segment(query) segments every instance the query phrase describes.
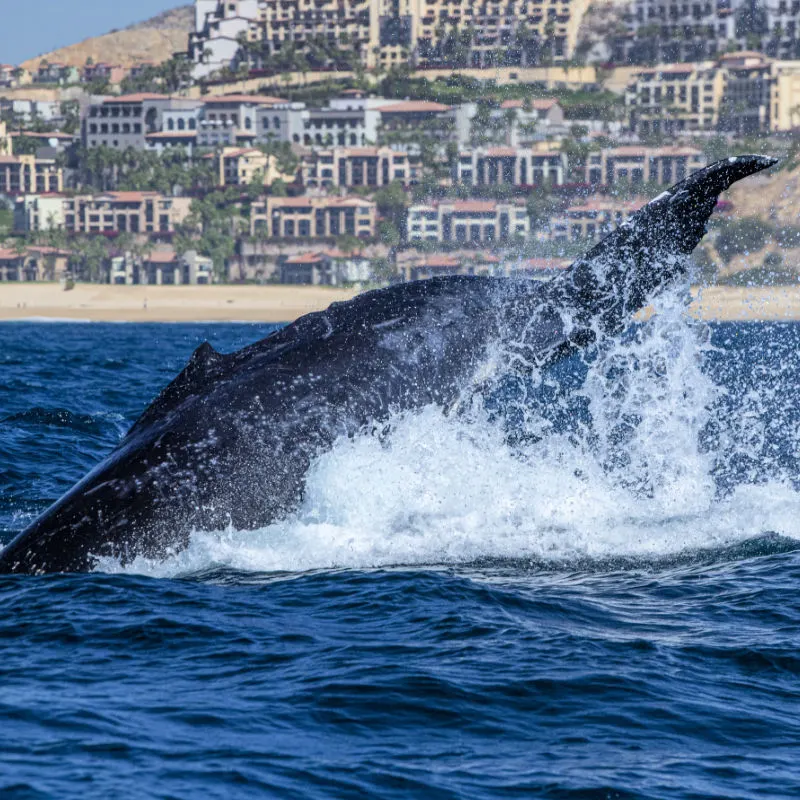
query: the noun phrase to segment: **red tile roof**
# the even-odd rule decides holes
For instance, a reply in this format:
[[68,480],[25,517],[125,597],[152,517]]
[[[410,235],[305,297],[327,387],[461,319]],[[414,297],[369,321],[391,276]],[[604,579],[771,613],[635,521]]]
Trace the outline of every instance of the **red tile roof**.
[[435,254],[427,257],[415,266],[417,267],[440,268],[459,268],[461,265],[461,260],[455,256],[444,254]]
[[195,138],[197,135],[197,131],[186,130],[184,131],[165,131],[146,134],[146,139],[170,139],[191,138]]
[[523,261],[520,266],[524,269],[546,270],[565,269],[571,264],[568,258],[528,258]]
[[93,199],[109,198],[113,201],[124,202],[138,202],[142,201],[146,198],[159,197],[159,193],[155,192],[129,191],[110,191],[97,196]]
[[70,134],[56,131],[46,132],[24,131],[13,131],[8,134],[11,138],[22,136],[33,138],[48,139],[65,139],[73,140],[79,137],[75,134]]
[[489,200],[484,201],[478,200],[466,200],[464,201],[455,201],[451,204],[455,212],[468,213],[495,212],[497,209],[497,202]]
[[405,101],[394,104],[379,107],[377,110],[383,113],[410,113],[433,112],[441,112],[450,110],[451,106],[446,105],[430,101]]
[[177,257],[175,252],[170,250],[158,250],[150,253],[146,258],[146,262],[157,264],[169,264],[177,261]]
[[[557,100],[553,98],[534,98],[529,101],[530,107],[534,110],[548,110],[558,104]],[[518,99],[510,99],[502,102],[500,106],[501,109],[522,109],[525,105],[525,101]]]
[[221,95],[203,98],[205,105],[233,103],[239,104],[244,103],[267,105],[274,105],[286,103],[285,99],[270,96],[239,94],[232,94],[228,95]]
[[323,260],[323,255],[319,253],[304,253],[288,257],[285,263],[290,264],[312,264],[321,263]]
[[489,157],[512,157],[517,155],[517,150],[512,147],[505,147],[500,146],[496,147],[489,147],[486,152]]

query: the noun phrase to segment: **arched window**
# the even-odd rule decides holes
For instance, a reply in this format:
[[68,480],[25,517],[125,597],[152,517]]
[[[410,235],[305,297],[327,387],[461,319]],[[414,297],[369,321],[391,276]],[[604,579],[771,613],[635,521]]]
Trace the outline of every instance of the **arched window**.
[[311,144],[311,136],[308,134],[304,134],[304,144],[308,146],[309,145]]
[[351,146],[353,146],[357,144],[357,135],[355,134],[351,134],[350,137],[350,142]]
[[244,121],[246,129],[250,130],[252,126],[252,122],[250,117],[246,117]]
[[275,129],[278,130],[280,127],[280,118],[276,115],[273,119],[273,124]]
[[186,124],[184,119],[183,118],[179,118],[177,122],[177,126],[179,131],[181,131],[185,130]]
[[175,126],[174,124],[174,120],[170,117],[167,121],[167,127],[169,131],[173,131]]
[[189,121],[189,129],[191,130],[195,130],[196,128],[196,121],[194,118],[190,118]]
[[265,116],[263,119],[263,126],[264,130],[268,130],[270,126],[269,119]]
[[299,143],[300,142],[300,138],[299,134],[294,134],[293,136],[293,140],[295,143]]

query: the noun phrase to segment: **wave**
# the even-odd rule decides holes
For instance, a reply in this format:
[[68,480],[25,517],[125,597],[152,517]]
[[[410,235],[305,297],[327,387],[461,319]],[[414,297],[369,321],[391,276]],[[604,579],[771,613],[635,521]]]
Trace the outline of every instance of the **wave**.
[[97,414],[76,414],[64,408],[55,408],[36,407],[12,414],[0,419],[0,424],[35,426],[41,425],[55,427],[65,428],[85,433],[100,434],[112,429],[116,429],[122,421],[121,415]]

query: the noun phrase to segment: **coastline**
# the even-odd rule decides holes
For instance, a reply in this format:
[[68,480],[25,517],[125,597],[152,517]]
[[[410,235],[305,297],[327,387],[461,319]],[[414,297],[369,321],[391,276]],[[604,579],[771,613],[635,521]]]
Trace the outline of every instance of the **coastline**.
[[[322,310],[333,302],[347,300],[358,294],[357,290],[326,287],[277,285],[267,286],[244,285],[184,286],[116,286],[101,284],[77,284],[73,290],[65,291],[56,283],[2,283],[0,287],[0,321],[25,320],[48,321],[147,322],[257,322],[274,323],[289,322],[307,313]],[[690,308],[690,314],[708,321],[800,321],[800,286],[758,287],[693,287],[694,300]]]
[[0,283],[0,321],[23,320],[43,320],[118,322],[254,322],[277,323],[289,322],[305,314],[324,309],[334,302],[352,298],[358,291],[326,287],[298,286],[215,285],[211,286],[118,286],[102,284],[77,284],[73,290],[65,291],[56,283]]

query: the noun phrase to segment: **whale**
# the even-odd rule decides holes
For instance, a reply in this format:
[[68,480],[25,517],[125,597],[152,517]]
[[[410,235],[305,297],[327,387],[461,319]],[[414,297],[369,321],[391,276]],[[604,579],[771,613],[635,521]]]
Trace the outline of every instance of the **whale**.
[[503,357],[528,370],[541,369],[606,337],[619,335],[658,292],[688,273],[691,252],[703,237],[719,195],[737,181],[774,165],[775,158],[744,154],[718,161],[692,174],[648,203],[551,281],[536,281],[520,277],[452,276],[398,284],[368,292],[303,317],[238,352],[222,355],[205,342],[194,352],[185,368],[153,401],[110,454],[0,552],[0,574],[84,573],[97,567],[99,559],[112,558],[124,565],[140,558],[160,561],[187,547],[193,531],[256,530],[291,515],[303,500],[307,470],[342,437],[355,437],[401,413],[432,405],[450,409],[480,382],[481,369],[501,341]]

